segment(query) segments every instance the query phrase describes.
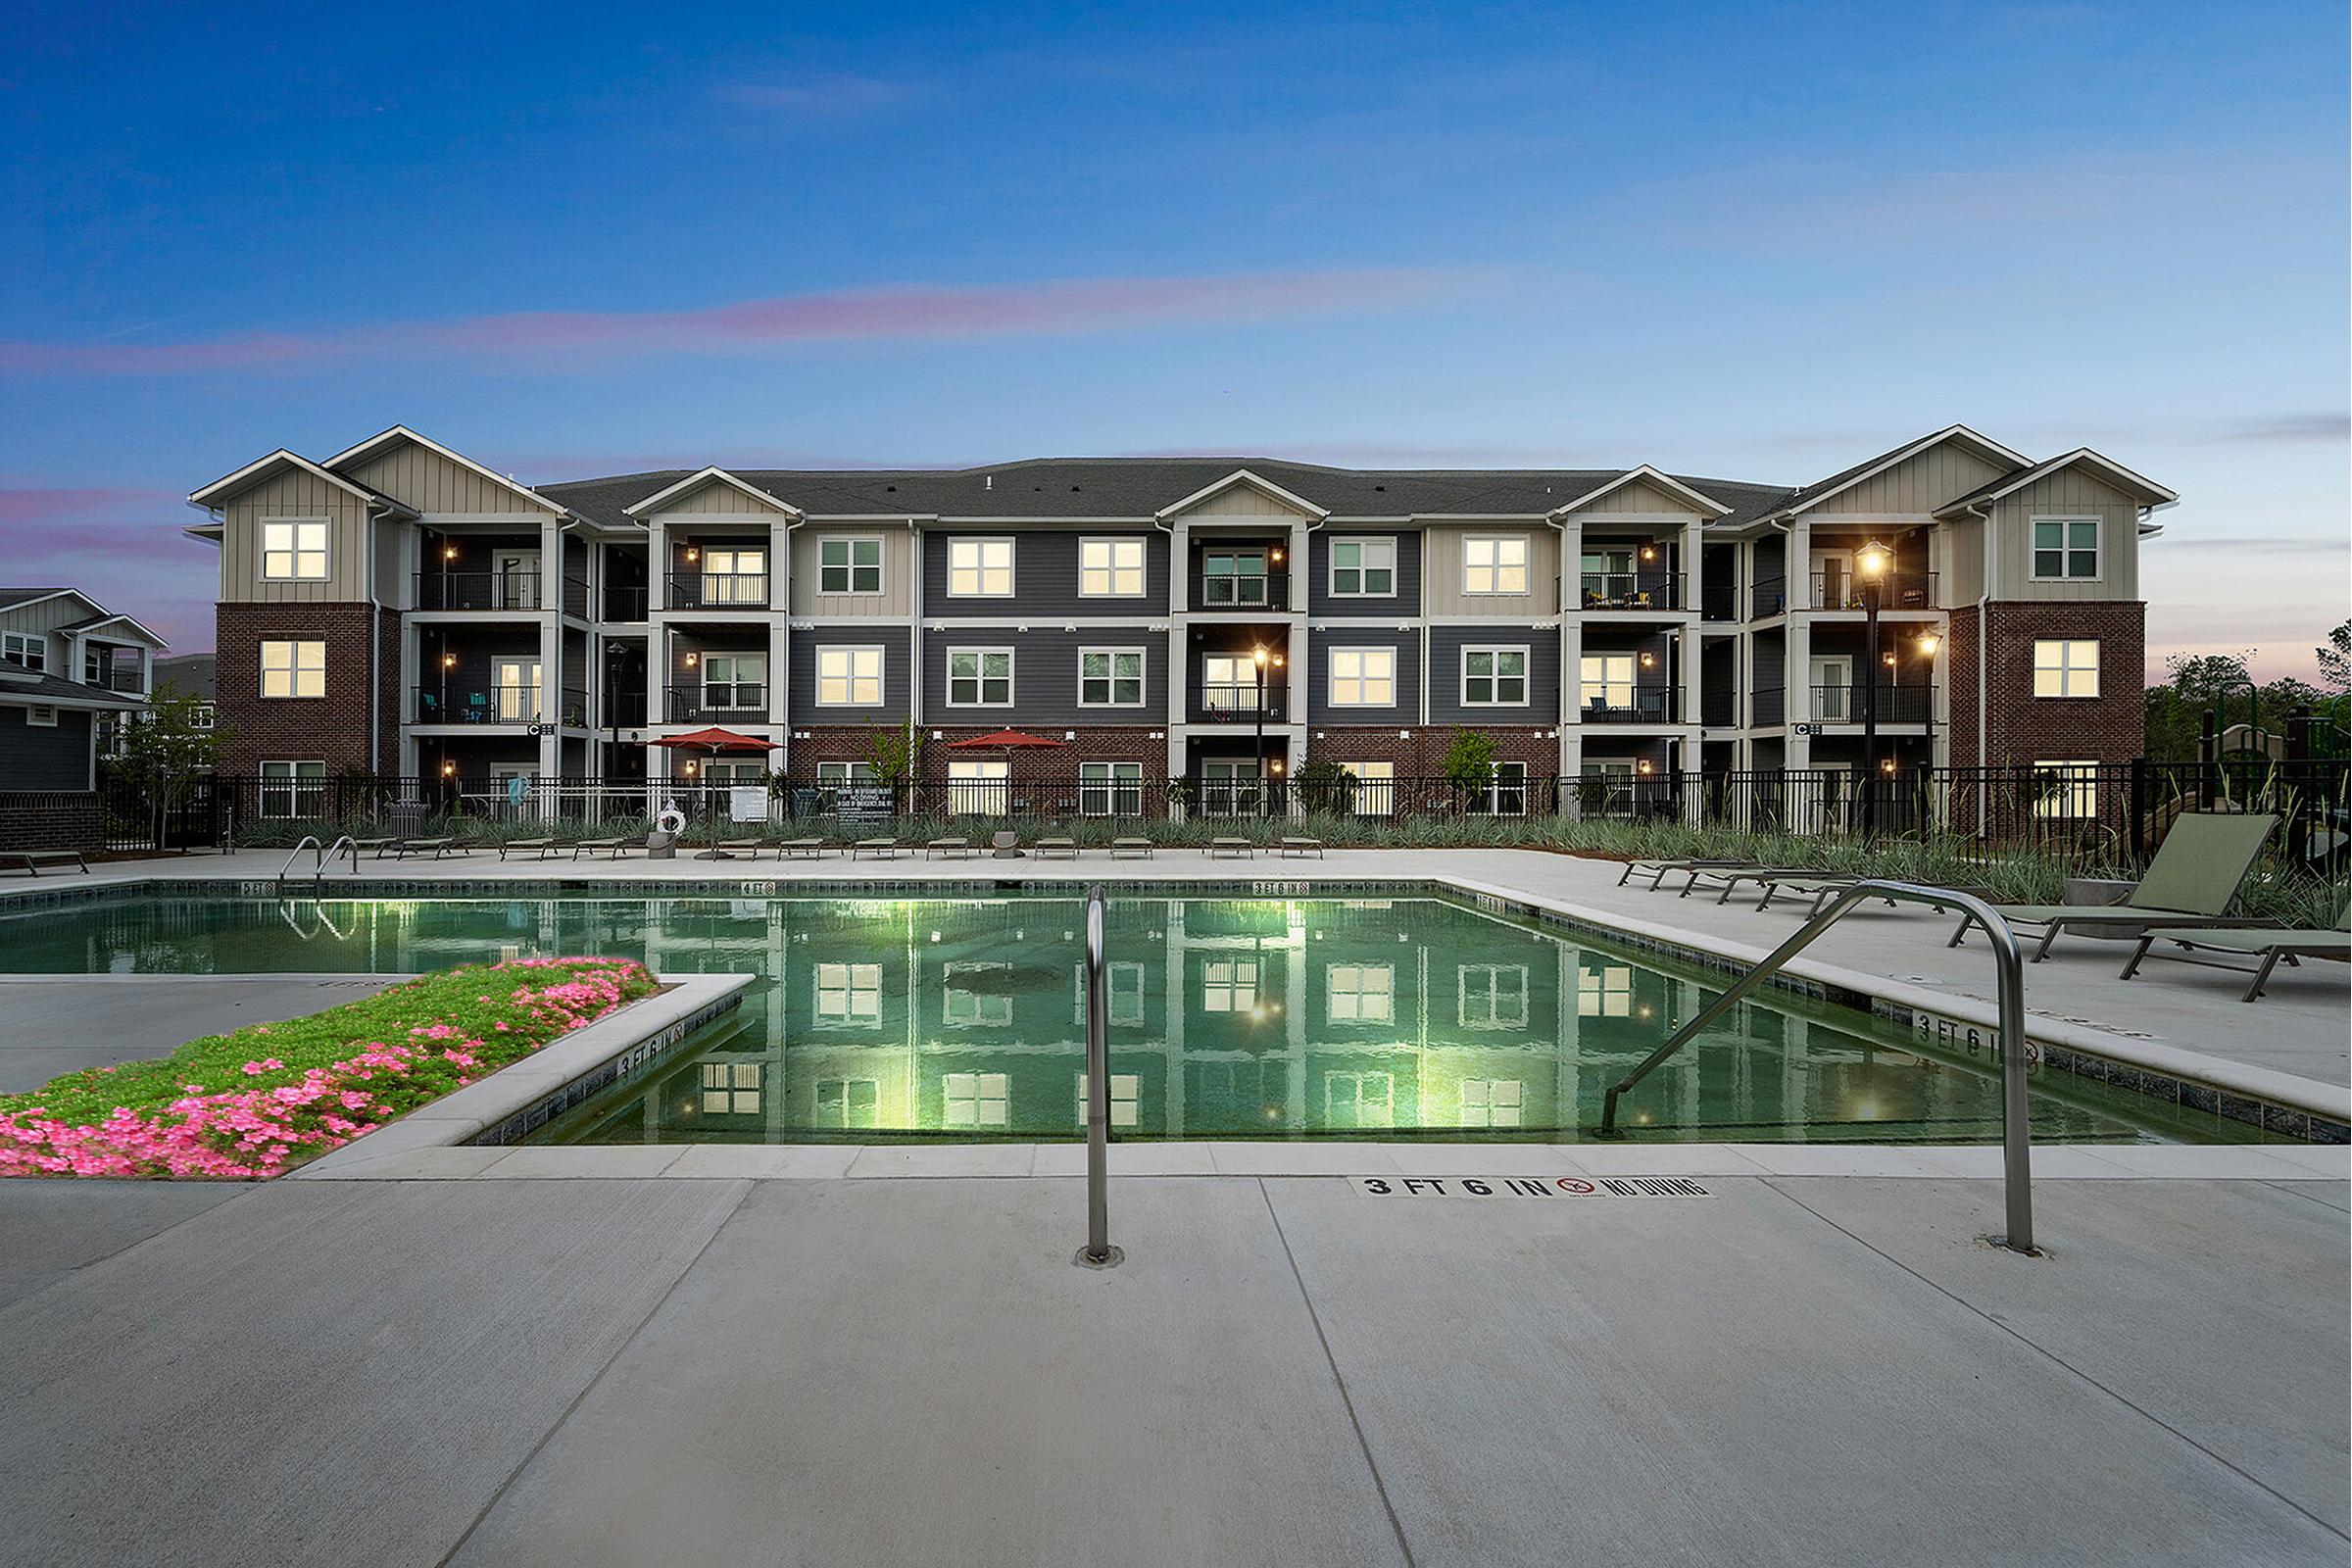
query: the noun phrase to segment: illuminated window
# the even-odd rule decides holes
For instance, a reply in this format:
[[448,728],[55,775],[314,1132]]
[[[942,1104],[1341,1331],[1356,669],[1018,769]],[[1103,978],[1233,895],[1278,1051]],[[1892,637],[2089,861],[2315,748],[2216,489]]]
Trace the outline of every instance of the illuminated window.
[[2087,760],[2042,760],[2034,762],[2035,781],[2043,787],[2035,799],[2034,814],[2047,818],[2092,818],[2098,815],[2098,762]]
[[1390,964],[1364,965],[1336,963],[1325,966],[1327,1014],[1334,1023],[1386,1023],[1394,1020],[1395,967]]
[[1587,654],[1580,657],[1581,698],[1583,707],[1619,710],[1632,709],[1635,705],[1635,656],[1631,654]]
[[1514,1128],[1522,1125],[1523,1082],[1516,1080],[1466,1079],[1460,1083],[1460,1125],[1465,1128]]
[[953,1072],[942,1075],[943,1124],[948,1127],[1004,1127],[1008,1121],[1008,1078],[1004,1073],[967,1073]]
[[1079,593],[1089,597],[1141,597],[1146,591],[1146,544],[1139,539],[1088,539],[1080,543]]
[[262,576],[270,580],[321,580],[327,577],[328,522],[323,519],[267,519],[262,524]]
[[1395,672],[1396,656],[1395,649],[1335,647],[1329,652],[1329,702],[1332,707],[1394,707],[1396,702]]
[[881,971],[880,964],[821,962],[815,966],[815,1017],[820,1021],[873,1020],[879,1017]]
[[264,641],[260,645],[260,695],[265,698],[318,698],[324,696],[325,643],[321,640]]
[[2034,695],[2037,698],[2096,698],[2099,694],[2099,642],[2095,640],[2036,640],[2034,645]]
[[878,707],[883,701],[884,648],[834,646],[817,649],[816,704],[829,707]]
[[1578,1011],[1580,1016],[1624,1017],[1631,1015],[1632,984],[1630,966],[1609,965],[1597,970],[1579,967]]
[[[1108,1112],[1110,1125],[1116,1127],[1133,1127],[1139,1124],[1140,1079],[1138,1075],[1111,1073],[1109,1077]],[[1086,1123],[1087,1112],[1088,1075],[1082,1071],[1076,1074],[1076,1121],[1082,1126]]]
[[1354,814],[1364,817],[1385,817],[1393,814],[1395,804],[1395,763],[1391,761],[1342,761],[1338,764],[1355,780],[1351,804]]
[[761,549],[712,548],[705,551],[701,583],[704,603],[711,605],[760,605],[766,601],[766,552]]
[[701,1109],[708,1114],[758,1114],[760,1109],[762,1063],[717,1059],[701,1063]]
[[1014,542],[1009,539],[958,539],[950,541],[948,594],[962,597],[1011,597],[1014,592]]
[[1529,591],[1529,545],[1525,536],[1470,536],[1463,541],[1463,592],[1468,595],[1526,595]]
[[1253,958],[1208,959],[1203,965],[1201,1003],[1203,1010],[1211,1012],[1245,1012],[1256,1007],[1260,964]]

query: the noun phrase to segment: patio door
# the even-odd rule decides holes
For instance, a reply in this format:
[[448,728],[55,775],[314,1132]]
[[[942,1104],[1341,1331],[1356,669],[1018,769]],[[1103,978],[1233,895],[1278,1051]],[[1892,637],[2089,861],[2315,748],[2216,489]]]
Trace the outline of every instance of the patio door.
[[1251,656],[1206,655],[1201,659],[1201,711],[1209,717],[1232,716],[1249,718],[1257,714],[1259,704],[1259,675]]
[[1201,763],[1201,810],[1207,816],[1240,816],[1260,814],[1259,790],[1260,776],[1255,759],[1242,760],[1208,760]]
[[950,760],[948,780],[950,815],[1003,815],[1006,811],[1008,788],[1008,762],[1004,760]]
[[493,662],[492,721],[504,723],[536,723],[540,717],[539,705],[541,666],[539,659],[500,658]]
[[493,609],[533,611],[540,608],[539,581],[540,553],[535,550],[494,551],[493,558]]
[[1850,550],[1815,549],[1810,552],[1809,566],[1814,580],[1816,608],[1834,610],[1859,608],[1860,602],[1854,579],[1853,554]]
[[1814,692],[1814,719],[1825,722],[1841,723],[1854,721],[1858,709],[1852,689],[1853,677],[1853,660],[1849,657],[1813,657],[1809,662],[1809,680]]

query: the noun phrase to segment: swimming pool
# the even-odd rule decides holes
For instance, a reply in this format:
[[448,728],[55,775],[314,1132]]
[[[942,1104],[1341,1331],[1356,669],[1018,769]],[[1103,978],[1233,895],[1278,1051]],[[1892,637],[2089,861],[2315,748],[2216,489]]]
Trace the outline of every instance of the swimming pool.
[[[760,976],[740,1008],[533,1134],[536,1143],[804,1142],[1078,1138],[1082,1127],[1081,900],[1071,893],[976,891],[969,897],[465,896],[286,903],[220,897],[107,901],[0,916],[0,964],[15,972],[408,972],[533,955],[603,954],[641,957],[662,974],[727,972]],[[1576,1142],[1596,1119],[1603,1091],[1721,988],[1720,976],[1416,890],[1392,897],[1254,897],[1118,892],[1107,908],[1113,1126],[1126,1138],[1368,1138]],[[1624,1101],[1626,1130],[1644,1141],[1984,1143],[2001,1132],[1997,1070],[1988,1058],[1939,1047],[1860,1010],[1767,992],[1678,1055]],[[2033,1117],[2037,1141],[2246,1141],[2246,1127],[2036,1066]]]

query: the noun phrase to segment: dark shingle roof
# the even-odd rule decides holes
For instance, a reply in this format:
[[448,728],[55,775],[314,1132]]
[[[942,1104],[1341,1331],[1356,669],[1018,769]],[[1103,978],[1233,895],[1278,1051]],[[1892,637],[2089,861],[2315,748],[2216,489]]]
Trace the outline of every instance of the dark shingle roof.
[[62,587],[0,587],[0,609],[7,609],[22,604],[69,591]]
[[206,653],[159,658],[152,662],[157,683],[169,679],[181,695],[211,698],[215,693],[215,654]]
[[33,674],[12,664],[0,673],[0,699],[30,700],[37,703],[64,700],[122,709],[135,709],[144,706],[145,697],[116,693],[111,690],[74,681],[53,673]]

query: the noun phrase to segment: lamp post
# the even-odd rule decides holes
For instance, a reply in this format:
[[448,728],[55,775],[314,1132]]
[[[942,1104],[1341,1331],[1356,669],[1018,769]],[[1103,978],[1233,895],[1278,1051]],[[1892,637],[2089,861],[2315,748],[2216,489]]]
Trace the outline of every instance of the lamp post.
[[1883,579],[1892,559],[1892,551],[1874,538],[1855,552],[1855,570],[1863,578],[1866,624],[1866,649],[1864,668],[1863,714],[1865,764],[1861,820],[1865,838],[1875,836],[1876,820],[1877,776],[1881,765],[1878,744],[1878,694],[1881,662],[1880,620]]

